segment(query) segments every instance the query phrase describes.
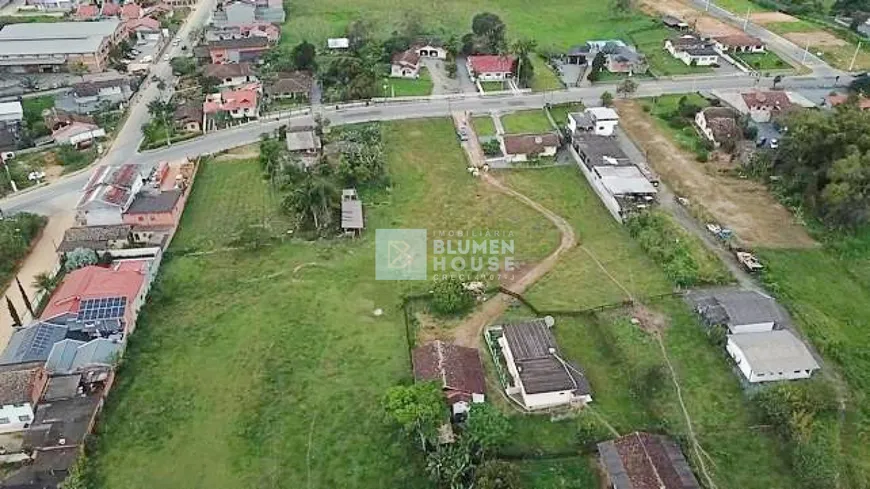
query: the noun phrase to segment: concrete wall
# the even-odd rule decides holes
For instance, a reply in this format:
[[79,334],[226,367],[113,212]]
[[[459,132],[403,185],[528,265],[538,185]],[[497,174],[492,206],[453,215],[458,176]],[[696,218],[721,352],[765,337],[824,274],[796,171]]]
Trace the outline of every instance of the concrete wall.
[[622,224],[623,220],[621,214],[621,207],[615,198],[604,185],[597,175],[593,172],[584,164],[582,159],[572,146],[570,150],[584,176],[607,209],[618,222]]
[[774,322],[770,321],[772,322],[767,322],[748,324],[731,325],[729,328],[730,333],[735,334],[749,333],[760,332],[772,331],[774,326]]

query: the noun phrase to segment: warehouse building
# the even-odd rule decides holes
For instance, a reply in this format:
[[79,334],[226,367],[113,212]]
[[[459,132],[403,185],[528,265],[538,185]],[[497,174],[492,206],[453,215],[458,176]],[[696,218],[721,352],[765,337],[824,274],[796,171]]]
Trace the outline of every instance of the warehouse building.
[[14,73],[51,73],[82,70],[92,73],[104,71],[107,67],[109,50],[124,38],[125,32],[120,21],[114,19],[97,22],[64,22],[52,23],[48,29],[45,24],[36,23],[7,25],[0,32],[0,71]]

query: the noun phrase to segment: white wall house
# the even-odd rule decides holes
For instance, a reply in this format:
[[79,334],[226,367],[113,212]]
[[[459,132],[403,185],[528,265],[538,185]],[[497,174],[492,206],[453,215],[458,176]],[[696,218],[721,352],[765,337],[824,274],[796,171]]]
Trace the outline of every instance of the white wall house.
[[548,317],[503,325],[499,328],[503,334],[497,340],[512,380],[512,385],[506,389],[506,393],[523,404],[529,411],[576,404],[586,404],[592,401],[591,391],[587,379],[580,369],[560,356],[555,340],[550,330],[554,322],[553,317]]
[[594,107],[586,109],[584,112],[569,113],[567,117],[567,125],[569,130],[573,133],[579,132],[590,133],[599,136],[612,136],[618,126],[619,117],[616,111],[610,108],[602,107]]
[[727,335],[726,350],[734,361],[746,379],[752,383],[801,379],[809,378],[820,367],[805,345],[793,334],[787,330],[777,330],[764,332]]
[[422,44],[420,45],[416,45],[412,48],[416,52],[418,56],[423,57],[433,58],[445,60],[447,56],[447,50],[442,46],[437,46],[430,44]]
[[686,35],[678,38],[665,40],[664,49],[675,58],[681,60],[685,65],[708,66],[719,64],[719,55],[711,42],[704,41],[693,35]]

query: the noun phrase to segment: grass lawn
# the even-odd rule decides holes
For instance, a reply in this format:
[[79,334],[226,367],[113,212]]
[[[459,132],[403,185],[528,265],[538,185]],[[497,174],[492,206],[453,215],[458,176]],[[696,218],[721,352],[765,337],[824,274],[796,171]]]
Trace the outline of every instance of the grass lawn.
[[497,92],[507,90],[508,88],[505,82],[497,81],[481,81],[480,85],[484,93]]
[[501,120],[507,134],[538,133],[552,131],[553,128],[543,110],[528,110],[526,111],[521,111],[501,116]]
[[[838,46],[830,45],[819,45],[810,38],[809,43],[809,49],[811,53],[816,54],[821,53],[821,58],[828,63],[837,68],[845,70],[849,68],[857,47],[857,34],[839,32],[826,26],[805,20],[799,20],[795,22],[782,22],[765,25],[770,30],[781,35],[793,34],[792,38],[801,34],[810,35],[817,32],[827,34],[842,41],[842,45]],[[862,49],[858,53],[854,66],[854,70],[863,70],[870,69],[870,53],[862,45]],[[793,38],[792,41],[799,45],[804,46],[807,41]]]
[[545,91],[560,90],[564,88],[563,84],[556,74],[547,63],[544,59],[539,56],[533,55],[530,58],[534,67],[534,76],[531,87],[533,91]]
[[764,53],[739,53],[732,55],[735,56],[752,68],[759,71],[770,70],[790,69],[792,67],[774,53],[769,51]]
[[549,108],[551,116],[559,126],[567,126],[567,114],[574,112],[582,112],[585,106],[581,103],[566,103],[564,104],[553,105]]
[[612,218],[577,168],[572,166],[542,170],[515,171],[506,175],[506,181],[512,186],[567,219],[572,225],[583,248],[577,247],[566,253],[558,266],[530,289],[527,296],[539,309],[579,310],[622,301],[626,295],[593,261],[586,250],[593,254],[613,276],[627,287],[633,295],[640,297],[668,293],[672,286],[656,264],[651,261],[637,243],[628,235],[627,231]]
[[573,457],[536,460],[528,460],[517,463],[524,483],[523,487],[538,489],[590,489],[596,487],[597,480],[593,466],[595,462],[591,457],[578,456]]
[[46,95],[37,97],[22,99],[23,119],[31,137],[35,138],[47,135],[52,132],[45,126],[42,114],[44,110],[53,108],[55,103],[54,96],[50,95]]
[[421,69],[419,79],[390,78],[385,81],[389,85],[387,89],[388,96],[402,97],[409,96],[426,96],[431,94],[433,87],[431,76],[427,69]]
[[[494,229],[515,231],[518,259],[537,259],[549,253],[559,241],[556,229],[531,210],[467,175],[465,160],[449,120],[436,119],[384,125],[391,191],[367,196],[367,231],[360,240],[285,242],[257,252],[220,251],[239,224],[253,220],[274,224],[271,231],[280,236],[283,219],[255,161],[210,162],[201,169],[172,252],[194,245],[209,253],[189,257],[176,253],[164,263],[160,277],[133,336],[115,388],[104,411],[91,461],[95,482],[88,487],[120,489],[145,488],[338,488],[428,487],[419,454],[380,412],[380,399],[387,387],[410,379],[410,366],[399,298],[412,287],[418,291],[425,284],[374,280],[374,228]],[[384,308],[384,316],[374,317],[374,308]]]
[[763,278],[773,293],[786,304],[802,330],[825,358],[829,367],[835,367],[851,390],[847,405],[846,423],[842,430],[843,451],[848,470],[845,475],[848,481],[843,487],[860,487],[859,481],[870,477],[870,416],[870,357],[866,356],[870,348],[870,340],[865,327],[870,323],[870,289],[867,246],[865,238],[851,245],[855,248],[838,251],[827,249],[805,250],[759,250],[759,256],[767,268]]
[[491,136],[495,136],[497,131],[496,130],[492,117],[488,115],[484,116],[478,116],[474,117],[472,121],[475,132],[479,137]]
[[[556,317],[555,333],[564,357],[575,361],[583,367],[592,387],[593,403],[589,406],[597,415],[585,411],[575,418],[553,422],[546,417],[512,416],[516,446],[508,447],[509,451],[520,451],[520,445],[531,455],[554,455],[573,452],[592,454],[595,442],[613,437],[600,420],[604,420],[622,435],[642,430],[669,434],[681,442],[689,462],[697,466],[694,452],[685,448],[687,429],[659,346],[652,336],[631,323],[632,314],[622,310],[570,317]],[[710,458],[706,463],[717,486],[722,489],[764,489],[772,487],[796,487],[772,434],[758,429],[736,375],[723,352],[711,344],[691,311],[680,299],[667,299],[646,305],[666,319],[667,325],[663,335],[668,355],[681,385],[685,402],[701,445]],[[580,462],[564,467],[565,459],[560,459],[555,468],[539,461],[530,463],[522,469],[542,484],[528,487],[597,487]],[[582,485],[557,485],[568,483],[562,475],[568,472],[583,481]],[[556,480],[548,479],[546,475],[556,475]]]
[[712,3],[740,16],[745,16],[748,10],[752,13],[769,12],[769,9],[751,0],[717,0],[715,1],[711,0]]
[[695,129],[691,121],[687,121],[686,126],[681,128],[672,126],[669,122],[670,116],[678,110],[680,99],[685,96],[688,102],[702,108],[708,107],[711,103],[697,93],[682,95],[664,95],[654,98],[643,99],[641,103],[648,109],[659,129],[670,136],[682,149],[699,154],[707,152],[701,137]]

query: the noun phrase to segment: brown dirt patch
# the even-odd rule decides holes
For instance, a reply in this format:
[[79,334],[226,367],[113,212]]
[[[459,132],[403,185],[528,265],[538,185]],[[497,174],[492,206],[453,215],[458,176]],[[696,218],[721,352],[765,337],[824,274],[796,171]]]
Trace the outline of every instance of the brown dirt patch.
[[799,19],[785,13],[779,12],[762,12],[758,13],[751,13],[750,16],[751,21],[755,23],[764,25],[774,23],[778,23],[797,22]]
[[681,150],[666,134],[662,133],[649,115],[643,112],[639,103],[632,101],[619,101],[618,106],[620,111],[622,127],[647,154],[650,164],[675,192],[688,198],[720,223],[734,230],[740,240],[748,246],[779,248],[793,248],[812,247],[817,245],[803,227],[795,221],[790,212],[777,202],[763,185],[753,181],[735,178],[720,174],[715,169],[696,161],[693,155]]
[[801,46],[809,45],[811,52],[814,48],[833,47],[841,47],[849,44],[844,40],[839,38],[828,32],[819,30],[821,31],[799,32],[788,33],[783,36]]
[[631,311],[632,318],[637,322],[638,326],[648,333],[655,334],[662,334],[670,325],[669,318],[663,314],[652,310],[641,304],[636,304]]
[[709,16],[678,0],[641,0],[640,6],[643,11],[656,17],[663,14],[672,15],[682,19],[700,33],[707,36],[731,35],[742,33],[739,29]]

